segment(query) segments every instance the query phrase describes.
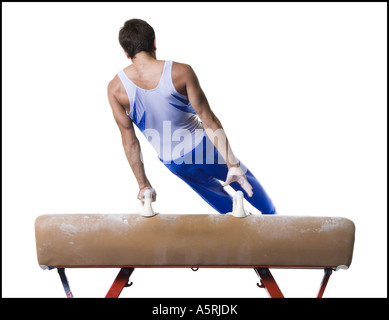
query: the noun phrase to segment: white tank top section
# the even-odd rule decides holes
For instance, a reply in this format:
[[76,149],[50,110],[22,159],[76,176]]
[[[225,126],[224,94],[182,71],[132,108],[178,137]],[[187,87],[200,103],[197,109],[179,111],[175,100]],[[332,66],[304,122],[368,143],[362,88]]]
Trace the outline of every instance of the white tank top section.
[[145,136],[157,152],[159,157],[165,161],[173,161],[192,151],[202,140],[205,133],[201,122],[192,107],[187,97],[177,92],[173,84],[171,72],[173,61],[165,61],[162,76],[156,88],[149,90],[142,89],[133,83],[121,69],[118,75],[124,86],[130,102],[130,112],[126,114],[131,118],[134,123]]

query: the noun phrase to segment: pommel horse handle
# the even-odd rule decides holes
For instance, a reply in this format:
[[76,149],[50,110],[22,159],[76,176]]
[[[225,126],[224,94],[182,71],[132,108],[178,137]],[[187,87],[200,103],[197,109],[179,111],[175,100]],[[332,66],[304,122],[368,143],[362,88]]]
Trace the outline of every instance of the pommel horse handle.
[[140,213],[142,216],[147,217],[151,217],[157,214],[153,211],[152,204],[152,192],[150,189],[146,189],[145,193],[144,194],[144,204],[143,209]]
[[233,205],[232,215],[239,218],[243,218],[247,216],[247,212],[244,208],[243,201],[244,198],[243,193],[242,191],[237,191],[235,195],[234,194]]

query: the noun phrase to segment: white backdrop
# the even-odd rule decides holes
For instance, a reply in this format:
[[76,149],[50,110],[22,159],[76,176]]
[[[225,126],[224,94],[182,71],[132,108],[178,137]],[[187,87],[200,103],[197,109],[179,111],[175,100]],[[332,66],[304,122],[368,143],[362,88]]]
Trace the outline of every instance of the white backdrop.
[[[122,148],[119,130],[114,122],[106,94],[107,84],[119,70],[129,64],[118,42],[118,30],[129,18],[140,18],[149,22],[156,32],[158,58],[188,63],[193,67],[213,109],[225,128],[234,151],[260,180],[282,215],[342,216],[353,220],[357,228],[353,261],[350,270],[333,272],[324,297],[386,297],[387,291],[387,177],[387,119],[387,14],[386,3],[2,3],[3,82],[2,133],[3,168],[2,261],[2,297],[65,297],[64,292],[56,271],[42,271],[37,264],[33,223],[37,216],[48,213],[136,213],[142,208],[137,198],[137,185]],[[133,286],[123,290],[121,297],[267,297],[266,292],[255,285],[259,280],[252,269],[201,269],[196,272],[186,269],[136,269],[132,276]],[[143,136],[138,134],[142,146],[147,175],[159,195],[153,209],[161,213],[217,213],[163,166]],[[67,273],[75,297],[103,297],[108,290],[118,269],[70,269]],[[323,272],[318,270],[273,270],[274,275],[285,295],[291,297],[313,297],[317,293]],[[247,205],[254,214],[259,212]]]

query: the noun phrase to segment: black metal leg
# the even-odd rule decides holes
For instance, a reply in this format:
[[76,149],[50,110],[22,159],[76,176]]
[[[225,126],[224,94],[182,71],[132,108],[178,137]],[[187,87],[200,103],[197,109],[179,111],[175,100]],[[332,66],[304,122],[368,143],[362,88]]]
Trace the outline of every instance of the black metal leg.
[[73,298],[72,292],[71,292],[69,284],[65,273],[65,269],[63,268],[58,268],[58,272],[63,286],[66,294],[67,298]]

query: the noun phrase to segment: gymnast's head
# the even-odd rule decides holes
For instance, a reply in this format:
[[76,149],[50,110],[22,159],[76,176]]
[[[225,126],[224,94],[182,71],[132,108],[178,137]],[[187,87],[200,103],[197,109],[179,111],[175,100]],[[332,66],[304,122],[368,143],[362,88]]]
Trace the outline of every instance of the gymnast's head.
[[136,54],[143,51],[147,53],[151,56],[155,58],[155,52],[156,48],[155,39],[155,34],[154,30],[146,21],[139,19],[130,19],[124,23],[123,27],[119,30],[119,42],[128,58],[133,59],[135,58]]

